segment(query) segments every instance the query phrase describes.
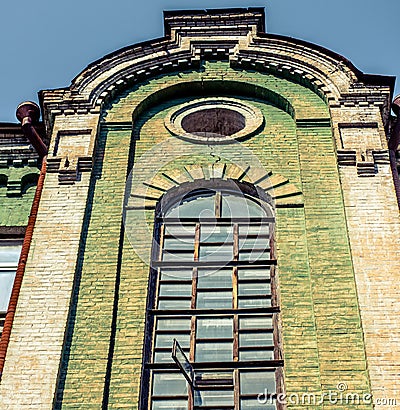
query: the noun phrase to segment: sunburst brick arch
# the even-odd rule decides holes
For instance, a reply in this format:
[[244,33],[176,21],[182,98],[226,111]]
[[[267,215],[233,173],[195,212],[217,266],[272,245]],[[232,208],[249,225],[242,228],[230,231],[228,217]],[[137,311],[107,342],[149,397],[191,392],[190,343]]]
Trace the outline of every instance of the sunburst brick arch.
[[208,180],[214,179],[233,180],[250,183],[268,193],[275,202],[276,207],[295,207],[303,205],[303,196],[301,191],[285,177],[271,172],[261,171],[250,166],[243,168],[235,164],[220,163],[205,166],[193,165],[189,165],[166,172],[160,172],[155,175],[152,180],[141,183],[141,187],[129,196],[127,207],[129,209],[146,209],[151,210],[156,208],[156,205],[164,193],[170,189],[185,183],[203,179]]

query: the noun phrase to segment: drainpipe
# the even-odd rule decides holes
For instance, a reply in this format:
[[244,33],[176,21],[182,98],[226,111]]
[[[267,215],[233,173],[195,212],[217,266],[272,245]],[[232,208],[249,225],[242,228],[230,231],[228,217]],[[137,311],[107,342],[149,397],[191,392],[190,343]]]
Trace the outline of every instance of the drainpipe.
[[25,135],[29,140],[41,159],[46,156],[48,152],[47,148],[43,142],[41,138],[34,127],[34,124],[38,122],[40,115],[40,109],[37,104],[28,101],[20,104],[17,108],[16,116],[21,123],[22,129]]
[[40,110],[38,106],[30,101],[19,105],[17,109],[17,117],[21,122],[22,128],[24,133],[37,151],[42,161],[42,165],[30,213],[19,260],[12,291],[3,329],[3,332],[0,341],[0,381],[3,371],[9,342],[18,299],[21,287],[33,234],[45,177],[47,164],[46,159],[47,151],[46,147],[33,125],[39,118],[40,114]]
[[392,111],[396,114],[397,118],[394,126],[392,130],[390,138],[388,142],[389,151],[391,167],[393,176],[394,184],[398,202],[398,204],[400,209],[400,180],[397,168],[396,152],[400,143],[400,95],[395,97],[395,98],[392,104]]

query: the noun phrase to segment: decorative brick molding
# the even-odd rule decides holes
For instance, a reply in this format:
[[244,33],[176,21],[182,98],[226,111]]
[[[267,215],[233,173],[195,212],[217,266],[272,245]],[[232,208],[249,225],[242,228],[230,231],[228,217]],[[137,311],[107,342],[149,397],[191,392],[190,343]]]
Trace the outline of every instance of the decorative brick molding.
[[[230,143],[250,137],[254,134],[259,131],[264,124],[264,118],[261,112],[257,107],[239,100],[231,98],[213,97],[197,99],[179,106],[170,113],[165,119],[164,123],[168,130],[174,135],[178,137],[195,143],[210,144],[223,144]],[[203,128],[199,128],[202,124]]]
[[142,190],[138,191],[131,195],[126,206],[126,210],[154,210],[158,201],[161,199],[162,195],[170,189],[185,183],[203,179],[208,180],[212,179],[233,180],[250,183],[268,193],[275,202],[275,207],[303,207],[303,201],[302,193],[288,179],[270,172],[261,174],[256,170],[257,174],[255,174],[250,166],[244,169],[234,164],[221,164],[210,165],[206,167],[196,166],[186,166],[167,173],[161,173],[157,175],[150,181],[143,181]]
[[91,172],[93,163],[93,158],[88,156],[84,157],[78,157],[74,163],[71,163],[68,158],[60,159],[62,158],[48,158],[48,173],[58,173],[58,180],[61,185],[69,185],[81,180],[80,175],[83,172]]
[[[92,64],[76,77],[70,88],[41,92],[41,99],[45,108],[45,120],[48,128],[53,121],[55,115],[70,114],[100,113],[101,106],[121,90],[150,77],[173,71],[199,68],[203,59],[229,59],[232,68],[245,69],[249,68],[287,78],[311,89],[332,105],[380,104],[385,119],[391,114],[388,99],[395,80],[391,77],[365,75],[358,70],[347,60],[337,54],[318,46],[302,41],[282,36],[262,33],[265,16],[261,9],[238,10],[236,15],[227,17],[226,13],[217,11],[209,13],[198,12],[192,13],[193,22],[186,26],[189,20],[183,14],[165,13],[166,37],[128,47],[111,54]],[[371,90],[375,91],[381,96],[371,95]]]

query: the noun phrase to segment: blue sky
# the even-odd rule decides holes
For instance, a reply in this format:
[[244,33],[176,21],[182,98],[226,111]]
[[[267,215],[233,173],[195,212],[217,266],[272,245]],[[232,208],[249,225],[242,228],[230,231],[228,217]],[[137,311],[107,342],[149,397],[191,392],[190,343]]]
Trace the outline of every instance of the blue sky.
[[68,86],[73,78],[91,62],[122,47],[163,35],[162,11],[174,9],[194,9],[236,7],[265,7],[267,15],[267,32],[299,38],[324,46],[343,55],[362,71],[375,74],[393,75],[399,77],[396,83],[396,95],[400,90],[400,55],[398,41],[398,21],[400,14],[400,0],[270,0],[266,1],[228,0],[151,0],[147,1],[127,0],[72,0],[59,2],[54,0],[18,1],[3,0],[0,9],[1,22],[0,27],[0,121],[15,122],[15,110],[18,104],[25,100],[38,101],[37,92],[42,89],[56,88]]

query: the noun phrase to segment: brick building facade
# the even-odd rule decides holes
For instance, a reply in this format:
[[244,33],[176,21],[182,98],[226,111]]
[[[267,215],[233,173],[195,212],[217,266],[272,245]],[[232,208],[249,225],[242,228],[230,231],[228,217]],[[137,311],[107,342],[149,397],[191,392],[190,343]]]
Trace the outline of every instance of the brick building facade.
[[[43,122],[34,125],[49,151],[39,159],[17,124],[0,124],[0,252],[15,257],[2,267],[9,288],[17,254],[23,246],[13,288],[1,295],[11,301],[4,311],[4,329],[0,342],[0,402],[3,409],[96,408],[223,408],[228,409],[285,408],[372,408],[382,400],[400,399],[399,252],[400,247],[399,190],[396,158],[400,127],[391,112],[394,78],[363,74],[344,58],[321,47],[282,36],[265,34],[263,9],[234,9],[209,11],[165,13],[165,37],[119,50],[88,66],[67,88],[40,92]],[[345,402],[346,393],[359,399]],[[175,357],[170,357],[175,338]]]

